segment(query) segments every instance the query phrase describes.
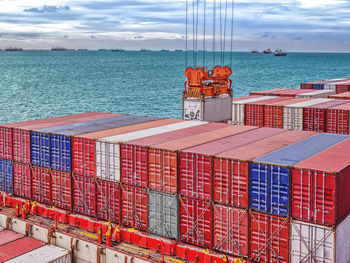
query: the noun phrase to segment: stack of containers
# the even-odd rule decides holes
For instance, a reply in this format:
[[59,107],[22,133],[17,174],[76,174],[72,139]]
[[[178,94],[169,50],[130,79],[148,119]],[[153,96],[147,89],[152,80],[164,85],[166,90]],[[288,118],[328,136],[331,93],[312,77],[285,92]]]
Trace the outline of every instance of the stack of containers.
[[279,92],[283,92],[288,90],[290,89],[284,88],[280,88],[278,89],[273,89],[261,91],[257,91],[251,92],[250,93],[251,96],[255,95],[262,96],[278,96]]
[[315,133],[298,131],[287,131],[253,143],[245,145],[223,153],[218,154],[214,158],[213,171],[214,169],[214,196],[215,208],[222,213],[214,212],[214,245],[219,251],[233,255],[244,257],[249,257],[250,240],[257,237],[250,236],[251,217],[248,211],[249,205],[249,168],[250,162],[254,159],[284,147],[315,135]]
[[294,97],[299,98],[326,98],[335,94],[336,94],[335,91],[329,90],[313,90],[313,91],[300,94],[299,94]]
[[[248,131],[193,147],[182,150],[179,156],[180,210],[180,240],[192,244],[208,248],[213,248],[213,211],[216,211],[212,205],[213,197],[213,156],[215,155],[252,142],[284,132],[282,129],[260,128]],[[241,130],[243,127],[237,126],[237,130]]]
[[291,262],[320,262],[333,263],[331,262],[344,263],[349,262],[350,256],[349,243],[350,227],[350,216],[346,216],[350,213],[350,194],[349,190],[350,186],[350,162],[349,158],[350,150],[350,139],[346,139],[333,147],[296,164],[291,173],[292,177],[291,184],[291,214],[293,218],[290,230],[290,258]]
[[233,99],[232,104],[232,123],[235,124],[244,125],[245,123],[245,106],[250,103],[261,101],[269,100],[278,97],[268,96],[256,96],[252,95],[254,96],[249,96],[238,98]]
[[[252,261],[267,262],[289,262],[290,234],[290,225],[289,218],[291,209],[294,209],[295,205],[291,203],[290,190],[291,179],[294,179],[292,174],[293,166],[312,156],[349,138],[348,136],[331,134],[318,134],[296,143],[260,157],[253,160],[250,166],[250,208],[254,211],[251,215],[251,246],[250,257]],[[302,188],[302,194],[305,195],[305,190]],[[314,193],[310,194],[315,197]],[[322,201],[318,199],[316,202]],[[261,231],[264,235],[260,235]]]
[[350,100],[350,91],[348,92],[346,92],[333,95],[332,95],[327,98],[334,99],[349,100]]
[[329,80],[312,82],[304,83],[301,84],[301,89],[309,89],[324,90],[328,90],[335,91],[337,94],[350,91],[350,79],[348,78],[342,78],[340,79],[333,79]]
[[350,132],[350,120],[349,116],[350,108],[350,102],[346,102],[348,103],[341,104],[337,106],[333,107],[327,109],[327,127],[326,129],[328,133],[349,134]]
[[148,181],[148,153],[147,148],[137,145],[127,144],[130,141],[146,137],[160,135],[164,133],[181,130],[187,128],[203,125],[207,122],[191,121],[185,121],[173,120],[173,124],[170,124],[152,128],[139,130],[127,133],[106,137],[97,141],[96,145],[97,149],[99,144],[110,145],[110,147],[119,149],[119,164],[117,168],[120,175],[121,187],[121,212],[123,216],[121,223],[125,225],[145,231],[148,229],[148,215],[147,211],[148,205],[147,191]]
[[308,107],[304,107],[303,112],[303,130],[310,131],[322,132],[326,132],[327,114],[327,109],[335,106],[340,105],[345,103],[345,101],[339,100],[333,100],[329,99],[328,101],[318,104],[309,106]]
[[261,91],[255,92],[251,92],[250,95],[270,96],[291,97],[295,97],[299,98],[303,97],[308,98],[326,98],[331,95],[335,94],[335,91],[331,90],[324,90],[304,89],[275,89],[271,90]]
[[38,120],[28,121],[11,124],[1,125],[0,130],[0,141],[1,155],[3,159],[0,160],[1,173],[0,178],[6,183],[2,190],[8,193],[14,193],[21,197],[31,199],[32,195],[31,182],[32,182],[31,153],[31,141],[30,137],[32,129],[57,126],[69,123],[82,122],[90,120],[95,120],[112,116],[116,114],[106,113],[101,113],[93,112],[91,113],[87,113],[71,115]]

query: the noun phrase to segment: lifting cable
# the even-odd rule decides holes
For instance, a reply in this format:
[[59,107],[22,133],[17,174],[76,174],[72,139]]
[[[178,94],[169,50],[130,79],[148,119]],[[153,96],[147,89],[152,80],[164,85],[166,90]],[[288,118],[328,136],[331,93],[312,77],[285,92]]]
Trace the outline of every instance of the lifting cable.
[[192,27],[193,31],[192,29],[193,34],[192,36],[193,44],[193,48],[192,46],[193,52],[192,51],[193,55],[193,66],[195,66],[195,0],[193,0],[193,5],[192,3],[193,11],[192,15],[193,29]]
[[204,4],[203,8],[204,14],[204,22],[203,37],[203,66],[205,66],[205,56],[206,42],[205,44],[206,40],[206,0],[204,0]]
[[216,53],[215,46],[215,29],[216,25],[215,27],[216,17],[216,0],[214,0],[213,7],[213,69],[215,66],[215,51]]
[[223,65],[222,65],[224,68],[225,64],[225,53],[226,47],[225,42],[226,44],[226,39],[227,19],[228,2],[228,0],[226,0],[225,11],[224,29],[223,47],[223,53],[222,55]]
[[223,42],[222,25],[222,0],[220,0],[219,5],[219,9],[220,13],[219,18],[220,34],[220,49],[221,63],[223,66]]
[[197,0],[197,4],[196,17],[196,38],[195,53],[195,67],[197,64],[197,56],[198,46],[197,48],[198,40],[198,31],[199,23],[198,25],[199,13],[199,0]]
[[234,0],[232,0],[232,7],[231,24],[231,41],[230,45],[231,43],[230,52],[230,66],[232,70],[233,62],[233,34],[234,30],[233,32],[234,24]]
[[188,66],[188,53],[187,55],[188,47],[188,0],[186,0],[186,33],[185,40],[186,38],[185,43],[185,65],[187,69]]

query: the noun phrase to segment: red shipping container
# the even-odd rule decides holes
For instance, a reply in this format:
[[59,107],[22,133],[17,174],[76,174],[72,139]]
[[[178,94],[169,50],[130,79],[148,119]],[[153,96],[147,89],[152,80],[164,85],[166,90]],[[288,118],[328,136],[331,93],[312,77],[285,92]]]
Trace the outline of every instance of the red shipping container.
[[336,145],[295,165],[296,169],[292,169],[292,184],[291,195],[292,209],[291,213],[293,217],[303,221],[307,221],[313,223],[333,226],[340,222],[346,216],[350,213],[350,175],[350,162],[349,158],[350,154],[350,138]]
[[0,127],[0,158],[2,159],[6,159],[11,160],[13,155],[12,144],[12,129],[7,127]]
[[347,92],[342,93],[329,96],[328,98],[335,99],[346,100],[350,100],[350,93],[349,91]]
[[73,174],[72,176],[73,182],[74,195],[73,202],[74,203],[73,207],[73,211],[82,214],[87,215],[93,217],[96,215],[96,187],[94,179],[86,176],[82,176]]
[[31,177],[32,172],[30,164],[26,164],[18,163],[14,162],[13,168],[14,184],[14,195],[24,198],[29,199],[31,199],[32,195],[32,186],[31,188],[32,180],[32,175]]
[[246,103],[245,110],[245,125],[255,126],[262,127],[264,126],[264,106],[268,104],[275,103],[282,101],[288,100],[288,98],[280,97],[276,98],[247,104]]
[[346,101],[346,103],[333,107],[327,109],[327,125],[326,130],[328,133],[349,134],[349,121],[350,103]]
[[56,207],[57,207],[70,211],[72,210],[72,178],[71,173],[61,172],[62,171],[51,170],[51,181],[52,201],[52,205]]
[[14,128],[13,131],[13,136],[12,140],[13,146],[13,160],[19,162],[26,163],[30,163],[31,161],[31,157],[30,152],[31,154],[30,143],[30,132],[29,130],[25,130],[18,128]]
[[236,208],[218,205],[214,205],[214,249],[224,253],[247,258],[249,255],[249,214],[247,210],[243,210]]
[[288,90],[287,88],[282,88],[278,89],[273,89],[261,91],[257,91],[251,92],[250,93],[251,96],[255,95],[272,96],[278,96],[279,92],[282,92]]
[[21,255],[29,252],[45,245],[45,243],[41,241],[28,237],[25,237],[4,245],[0,247],[0,262],[4,262]]
[[121,182],[131,185],[142,187],[147,187],[148,180],[147,176],[148,166],[148,152],[147,148],[139,146],[126,144],[120,144],[120,160],[121,178]]
[[283,118],[284,120],[283,110],[284,106],[292,104],[309,100],[310,99],[304,98],[289,98],[289,99],[275,103],[273,103],[265,105],[264,110],[264,127],[279,128],[283,129]]
[[329,101],[322,103],[310,106],[303,108],[303,130],[309,131],[324,132],[326,131],[326,116],[327,108],[334,107],[338,105],[346,103],[344,102],[346,101],[338,100],[329,100]]
[[120,198],[121,192],[119,183],[112,182],[96,179],[97,195],[97,217],[103,220],[115,223],[119,223],[121,219]]
[[218,125],[217,123],[209,123],[211,124],[202,125],[197,128],[200,129],[204,126],[210,125],[213,129],[207,132],[193,135],[179,139],[166,142],[152,146],[148,151],[149,157],[148,156],[149,170],[148,169],[149,182],[148,187],[154,190],[163,191],[170,193],[178,193],[178,151],[215,140],[219,139],[250,130],[254,129],[253,127],[243,126],[237,126],[225,125],[221,128],[223,124]]
[[249,162],[254,159],[289,145],[305,139],[314,135],[314,132],[294,131],[287,131],[259,141],[252,143],[243,146],[217,155],[214,159],[214,202],[226,205],[243,208],[248,208],[249,204],[248,200],[249,192]]
[[148,201],[147,190],[137,187],[122,184],[121,186],[122,196],[122,200],[121,204],[122,208],[122,224],[131,227],[146,231],[148,230]]
[[287,131],[282,129],[260,128],[238,134],[204,144],[184,150],[183,152],[179,154],[179,168],[180,170],[179,175],[180,189],[179,193],[187,197],[205,200],[212,200],[213,182],[214,178],[212,171],[213,164],[212,161],[212,157],[220,153],[228,151],[246,144],[254,142]]
[[51,205],[51,179],[50,170],[49,168],[45,168],[34,166],[32,166],[32,199],[39,202]]
[[4,230],[0,231],[0,247],[6,244],[14,241],[24,237],[24,235],[19,233],[17,233],[7,230]]
[[213,208],[211,202],[202,201],[183,197],[180,197],[180,241],[211,249],[213,245]]
[[250,230],[251,242],[250,259],[254,262],[289,263],[289,230],[290,226],[289,219],[261,213],[253,212],[251,215],[251,228]]
[[153,121],[116,128],[95,132],[77,136],[72,137],[72,157],[73,173],[77,174],[89,176],[96,176],[96,164],[95,141],[99,139],[121,134],[135,131],[143,129],[146,129],[169,124],[174,123],[174,119],[163,119],[161,120]]
[[343,93],[348,92],[350,91],[350,83],[348,84],[346,84],[336,85],[336,93],[339,94]]
[[301,83],[301,89],[312,89],[312,84],[308,83]]

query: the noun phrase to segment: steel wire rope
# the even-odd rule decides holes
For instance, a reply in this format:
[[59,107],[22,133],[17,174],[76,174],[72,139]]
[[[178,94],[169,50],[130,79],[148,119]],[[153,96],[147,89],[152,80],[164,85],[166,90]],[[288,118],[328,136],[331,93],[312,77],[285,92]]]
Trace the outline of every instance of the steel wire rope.
[[205,57],[206,41],[206,0],[204,0],[203,7],[204,14],[203,31],[203,66],[205,66]]
[[195,0],[193,0],[192,3],[192,21],[193,25],[192,30],[192,48],[193,62],[193,66],[195,66],[195,52],[194,54],[195,50]]
[[215,46],[215,39],[216,31],[215,33],[216,25],[215,26],[216,18],[216,0],[214,0],[213,7],[213,69],[215,66],[215,51],[216,53]]
[[221,63],[223,66],[223,58],[222,60],[223,52],[223,46],[222,39],[223,41],[222,32],[222,0],[220,0],[219,3],[219,20],[220,36],[220,49]]
[[231,32],[230,49],[230,65],[232,71],[233,61],[233,36],[234,20],[234,0],[232,0],[232,8],[231,13],[232,11],[231,18]]
[[223,55],[222,53],[223,66],[225,66],[225,55],[226,43],[226,39],[227,23],[227,18],[228,4],[228,0],[226,0],[225,9],[224,27],[223,46]]
[[187,69],[188,66],[188,53],[187,55],[188,51],[188,0],[186,0],[186,23],[185,44],[185,65]]
[[198,33],[199,21],[198,23],[199,19],[199,0],[197,0],[197,4],[196,17],[196,33],[195,48],[195,67],[197,64],[197,59],[198,43]]

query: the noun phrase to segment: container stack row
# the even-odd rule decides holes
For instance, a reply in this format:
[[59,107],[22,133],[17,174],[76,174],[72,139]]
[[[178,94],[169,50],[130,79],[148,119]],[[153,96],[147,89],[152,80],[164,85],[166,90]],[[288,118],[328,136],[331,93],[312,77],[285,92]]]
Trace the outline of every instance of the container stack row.
[[343,248],[349,245],[350,225],[350,137],[346,135],[332,134],[319,134],[309,131],[294,131],[265,127],[245,126],[172,119],[162,119],[129,115],[90,113],[14,124],[2,125],[0,129],[0,189],[4,192],[87,216],[138,229],[155,235],[257,262],[329,262],[346,263],[350,258],[350,251]]
[[335,91],[337,94],[350,91],[350,78],[341,78],[337,79],[332,79],[328,80],[318,81],[303,83],[301,85],[301,89],[305,89],[324,90],[328,90]]
[[332,95],[336,94],[335,90],[324,90],[304,89],[297,89],[285,88],[281,88],[279,89],[275,89],[260,91],[251,92],[250,94],[251,96],[255,95],[260,96],[272,96],[285,97],[306,98],[326,98]]
[[263,127],[282,128],[292,130],[300,130],[344,134],[349,134],[349,118],[350,104],[347,100],[327,99],[317,98],[319,99],[305,98],[293,98],[269,96],[246,96],[248,97],[237,98],[233,99],[232,120],[232,124],[249,125]]

